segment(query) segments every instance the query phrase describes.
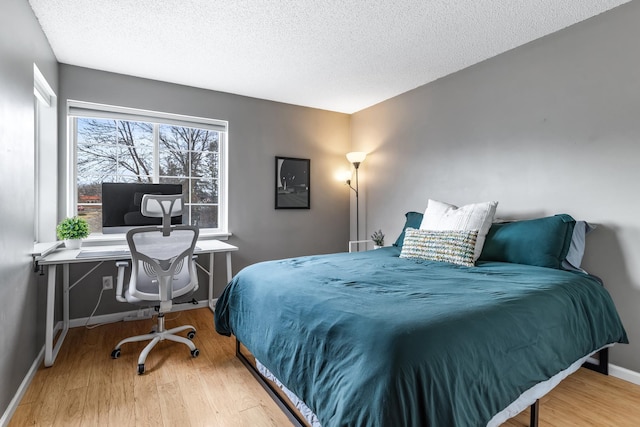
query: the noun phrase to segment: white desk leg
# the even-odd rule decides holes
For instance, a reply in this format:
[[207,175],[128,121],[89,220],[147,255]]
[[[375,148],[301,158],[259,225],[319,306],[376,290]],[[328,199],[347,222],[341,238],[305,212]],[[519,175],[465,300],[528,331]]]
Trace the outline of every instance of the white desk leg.
[[54,358],[52,350],[53,348],[54,322],[54,317],[56,274],[56,264],[52,264],[48,266],[47,304],[46,315],[45,348],[45,366],[48,367],[52,366]]
[[69,313],[70,287],[69,289],[70,280],[69,271],[70,267],[69,264],[64,264],[63,267],[63,331],[57,343],[56,348],[56,355],[61,345],[63,340],[67,333],[70,325]]
[[213,290],[214,268],[214,254],[212,251],[210,254],[210,262],[208,276],[209,276],[208,287],[209,285],[208,299],[208,303],[209,307],[212,312],[214,311],[215,307],[213,303]]
[[48,270],[47,307],[46,329],[45,336],[45,366],[48,367],[52,366],[54,362],[69,329],[69,264],[63,264],[63,317],[62,330],[54,345],[53,341],[56,330],[54,326],[55,293],[56,283],[56,265],[50,265]]
[[233,276],[232,271],[231,253],[229,250],[226,254],[226,259],[227,279],[227,285],[230,281],[231,282]]

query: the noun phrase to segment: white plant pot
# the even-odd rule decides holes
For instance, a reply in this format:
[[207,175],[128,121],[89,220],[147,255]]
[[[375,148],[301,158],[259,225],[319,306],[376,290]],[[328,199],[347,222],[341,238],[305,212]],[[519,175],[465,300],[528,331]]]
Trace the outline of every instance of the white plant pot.
[[82,240],[80,239],[65,239],[64,241],[66,249],[80,249],[82,242]]
[[384,246],[379,245],[375,245],[375,243],[373,247],[375,249],[379,249],[383,247]]

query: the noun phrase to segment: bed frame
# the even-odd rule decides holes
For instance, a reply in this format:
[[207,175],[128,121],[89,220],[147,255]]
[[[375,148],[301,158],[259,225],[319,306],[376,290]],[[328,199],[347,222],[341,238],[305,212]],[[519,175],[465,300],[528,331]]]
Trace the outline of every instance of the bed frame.
[[[236,338],[236,355],[247,368],[278,406],[285,414],[295,427],[308,427],[308,424],[292,406],[290,401],[281,394],[281,390],[271,382],[262,376],[254,364],[247,356],[242,353],[240,341]],[[598,363],[586,362],[582,365],[583,367],[600,373],[604,375],[608,375],[608,353],[609,347],[604,347],[598,353]],[[530,427],[538,427],[539,415],[539,398],[530,407]]]
[[583,367],[595,371],[604,375],[608,375],[609,355],[609,347],[606,347],[597,352],[598,356],[598,363],[588,362],[584,362]]
[[248,359],[242,352],[240,347],[241,345],[240,341],[236,337],[236,355],[247,368],[278,406],[285,414],[295,427],[308,427],[308,425],[294,408],[291,407],[290,401],[281,395],[281,390],[271,382],[262,376],[253,362]]

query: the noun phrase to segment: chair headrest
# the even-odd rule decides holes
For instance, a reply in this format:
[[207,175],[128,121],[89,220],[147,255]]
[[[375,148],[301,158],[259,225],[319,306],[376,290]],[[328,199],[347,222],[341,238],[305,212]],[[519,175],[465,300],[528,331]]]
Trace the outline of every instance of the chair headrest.
[[163,234],[166,235],[169,233],[171,222],[171,217],[176,216],[181,216],[184,212],[183,194],[167,195],[163,195],[145,194],[142,199],[141,208],[142,215],[150,217],[156,217],[163,218],[162,222]]

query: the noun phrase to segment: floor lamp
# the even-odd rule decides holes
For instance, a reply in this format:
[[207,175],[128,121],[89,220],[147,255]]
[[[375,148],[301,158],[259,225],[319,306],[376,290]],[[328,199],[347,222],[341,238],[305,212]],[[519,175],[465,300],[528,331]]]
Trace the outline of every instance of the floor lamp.
[[[355,189],[351,184],[351,178],[346,181],[350,188],[355,192],[356,200],[356,241],[360,240],[359,235],[359,193],[358,170],[360,165],[365,159],[368,153],[362,152],[351,152],[346,154],[346,157],[350,163],[352,163],[355,169],[356,178]],[[359,252],[359,242],[356,244]]]

